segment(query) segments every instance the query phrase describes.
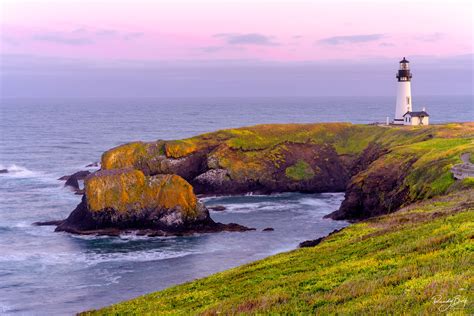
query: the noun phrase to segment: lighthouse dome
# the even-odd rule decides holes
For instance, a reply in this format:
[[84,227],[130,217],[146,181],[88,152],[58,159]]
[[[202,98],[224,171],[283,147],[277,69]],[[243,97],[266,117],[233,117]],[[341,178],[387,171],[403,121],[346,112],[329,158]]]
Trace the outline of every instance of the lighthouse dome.
[[409,63],[408,59],[407,61],[405,57],[402,58],[404,59],[399,62],[402,63]]

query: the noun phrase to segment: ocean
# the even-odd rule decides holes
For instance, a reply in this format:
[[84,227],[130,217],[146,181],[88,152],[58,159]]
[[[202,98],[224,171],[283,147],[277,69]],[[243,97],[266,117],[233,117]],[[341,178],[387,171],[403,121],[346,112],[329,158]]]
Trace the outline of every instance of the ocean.
[[[133,140],[179,139],[220,129],[266,123],[299,123],[345,121],[356,123],[384,122],[387,116],[394,117],[394,97],[325,97],[289,98],[127,98],[11,99],[2,99],[0,105],[0,169],[8,169],[8,173],[0,175],[0,314],[31,315],[66,315],[114,303],[220,271],[284,251],[295,249],[301,241],[317,238],[347,225],[346,222],[323,219],[324,215],[338,208],[343,198],[343,193],[306,194],[288,193],[265,196],[254,195],[227,197],[211,197],[204,200],[209,205],[224,205],[227,209],[222,212],[211,212],[211,218],[225,223],[235,222],[258,229],[250,232],[206,234],[187,237],[150,238],[134,236],[110,237],[76,236],[65,233],[54,233],[54,228],[33,226],[33,222],[66,218],[81,199],[68,190],[58,178],[79,170],[86,170],[86,165],[100,160],[100,154],[110,148]],[[426,107],[432,123],[474,121],[474,104],[472,96],[416,96],[414,100],[414,110]],[[261,232],[265,227],[274,227],[274,232]]]

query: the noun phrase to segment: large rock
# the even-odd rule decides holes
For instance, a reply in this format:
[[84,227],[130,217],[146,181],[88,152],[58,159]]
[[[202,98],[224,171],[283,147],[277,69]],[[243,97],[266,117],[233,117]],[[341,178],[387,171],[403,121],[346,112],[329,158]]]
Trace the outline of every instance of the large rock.
[[66,220],[59,224],[55,231],[63,231],[81,234],[104,234],[115,235],[123,231],[138,230],[147,235],[176,235],[189,234],[197,232],[213,232],[227,230],[237,231],[248,229],[242,226],[234,224],[227,225],[216,223],[209,217],[209,213],[203,204],[199,202],[194,194],[192,186],[182,178],[176,175],[168,175],[146,176],[141,171],[133,169],[100,170],[85,179],[85,194],[81,202]]
[[[185,156],[185,149],[179,150],[177,145],[172,146],[160,140],[155,142],[135,142],[122,145],[111,149],[107,151],[102,155],[101,164],[102,169],[107,170],[126,168],[132,168],[140,170],[146,175],[167,174],[175,174],[180,176],[189,181],[206,170],[206,151],[201,151],[191,152]],[[177,156],[179,152],[184,156]]]

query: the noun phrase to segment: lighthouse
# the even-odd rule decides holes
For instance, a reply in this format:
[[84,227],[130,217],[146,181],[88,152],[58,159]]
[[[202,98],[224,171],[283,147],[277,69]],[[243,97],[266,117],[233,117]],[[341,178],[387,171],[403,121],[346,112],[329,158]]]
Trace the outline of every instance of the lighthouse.
[[409,61],[404,58],[400,62],[399,70],[396,75],[398,82],[397,92],[396,107],[394,122],[394,124],[404,125],[404,115],[408,112],[412,112],[411,84],[412,75],[410,71],[409,65]]

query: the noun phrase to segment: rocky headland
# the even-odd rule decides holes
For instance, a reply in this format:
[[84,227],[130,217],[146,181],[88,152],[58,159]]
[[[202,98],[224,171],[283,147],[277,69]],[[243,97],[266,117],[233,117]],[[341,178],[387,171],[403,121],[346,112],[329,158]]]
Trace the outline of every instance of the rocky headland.
[[421,127],[361,125],[346,123],[324,123],[320,124],[272,124],[217,131],[182,140],[128,143],[109,150],[102,155],[101,170],[86,176],[83,200],[69,217],[58,225],[57,230],[75,233],[101,233],[114,234],[122,230],[139,229],[147,234],[181,234],[227,230],[244,230],[248,228],[237,225],[224,225],[213,222],[206,207],[197,200],[196,195],[212,195],[254,193],[269,194],[279,192],[345,192],[345,198],[339,210],[327,216],[334,219],[359,220],[392,212],[409,203],[472,186],[472,181],[456,181],[451,174],[452,166],[461,162],[460,155],[466,152],[474,152],[474,123],[435,125]]

